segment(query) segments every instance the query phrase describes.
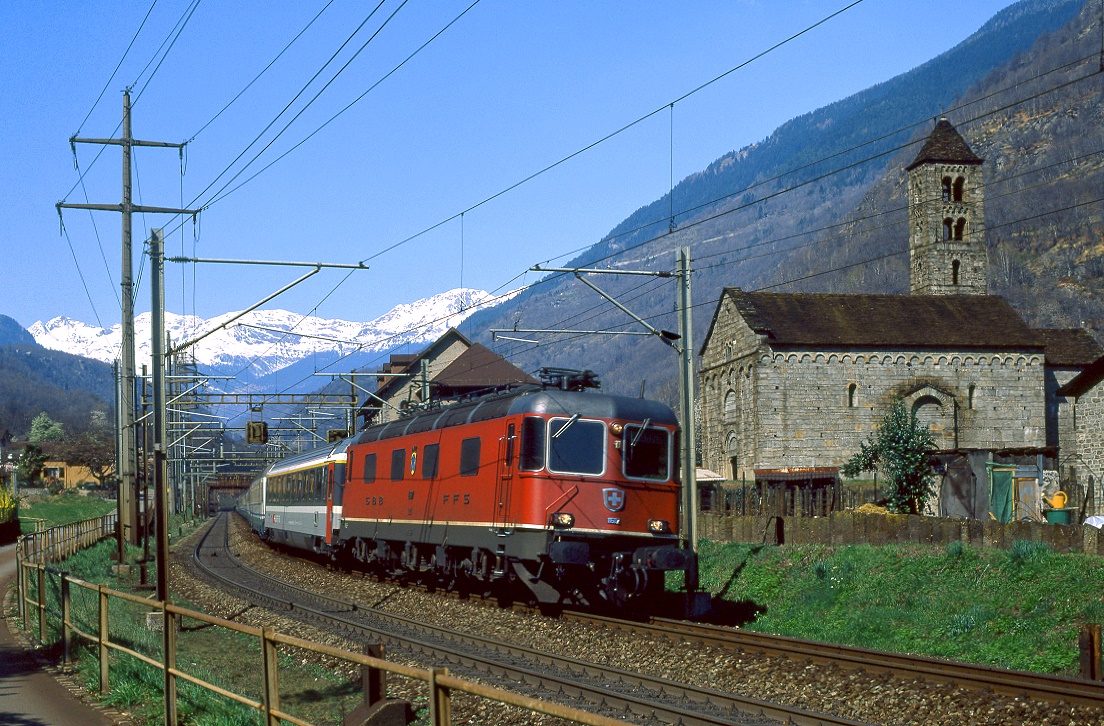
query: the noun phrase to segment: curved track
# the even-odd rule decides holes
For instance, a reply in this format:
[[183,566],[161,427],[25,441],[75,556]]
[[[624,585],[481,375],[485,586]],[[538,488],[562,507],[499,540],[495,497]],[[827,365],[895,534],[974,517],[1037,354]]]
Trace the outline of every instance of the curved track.
[[481,637],[378,611],[291,585],[240,563],[228,550],[228,517],[224,511],[205,533],[192,556],[204,574],[239,592],[252,602],[288,612],[292,617],[369,642],[386,644],[391,652],[396,649],[488,679],[504,681],[515,690],[520,683],[538,697],[575,700],[615,717],[688,725],[789,723],[811,726],[861,726],[858,722],[616,669]]

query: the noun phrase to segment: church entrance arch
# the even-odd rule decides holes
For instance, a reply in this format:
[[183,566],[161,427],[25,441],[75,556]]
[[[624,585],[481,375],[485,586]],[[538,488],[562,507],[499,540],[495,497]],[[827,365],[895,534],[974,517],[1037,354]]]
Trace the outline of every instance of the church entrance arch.
[[926,427],[932,434],[935,446],[942,449],[956,448],[957,442],[955,400],[953,395],[934,386],[926,385],[904,397],[904,401],[920,425]]

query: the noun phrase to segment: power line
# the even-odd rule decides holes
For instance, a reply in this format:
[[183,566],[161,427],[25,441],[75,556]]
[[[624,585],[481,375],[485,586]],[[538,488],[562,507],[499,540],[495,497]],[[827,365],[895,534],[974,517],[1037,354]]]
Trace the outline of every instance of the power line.
[[[132,104],[136,104],[153,79],[163,63],[166,59],[202,0],[192,0],[190,6],[186,8],[180,19],[174,27],[175,33],[171,31],[157,51],[133,83],[132,87],[137,85],[142,76],[159,53],[160,59],[136,95]],[[166,42],[169,46],[165,48]],[[164,53],[160,52],[164,48]]]
[[328,0],[322,8],[276,55],[273,59],[206,123],[188,139],[187,144],[193,141],[237,101],[300,39],[328,9],[333,4],[334,0]]
[[218,194],[205,204],[206,209],[230,195],[252,181],[315,136],[359,102],[381,84],[400,69],[463,17],[482,0],[475,0],[471,4],[420,46],[352,101],[328,119],[305,137],[237,185],[227,190],[225,186]]
[[[341,52],[361,31],[382,7],[386,0],[380,0],[368,15],[300,89],[284,107],[224,169],[201,191],[193,199],[189,206],[193,205],[217,183],[263,137],[334,61]],[[263,149],[259,152],[222,187],[220,191],[230,184],[254,162],[259,155],[269,148],[306,109],[310,107],[329,86],[367,46],[405,4],[408,0],[403,0],[402,4],[381,26],[326,83],[323,87],[268,143]]]
[[154,0],[115,68],[94,102],[92,106],[78,127],[77,131],[73,133],[73,136],[79,136],[81,130],[99,103],[124,62],[155,7],[156,7],[158,0]]
[[365,258],[364,262],[370,261],[417,238],[430,232],[462,215],[473,211],[556,168],[582,154],[627,131],[667,109],[671,105],[684,100],[768,54],[794,40],[864,1],[858,0],[834,12],[799,32],[742,62],[727,71],[700,85],[672,101],[628,123],[570,154],[552,163],[455,214],[436,223]]

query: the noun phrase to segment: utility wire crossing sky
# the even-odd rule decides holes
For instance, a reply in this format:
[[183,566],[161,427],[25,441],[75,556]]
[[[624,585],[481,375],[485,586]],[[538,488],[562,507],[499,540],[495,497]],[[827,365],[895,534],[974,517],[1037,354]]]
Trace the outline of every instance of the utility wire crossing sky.
[[[25,326],[61,315],[108,326],[118,322],[120,214],[66,210],[60,221],[55,202],[118,204],[122,197],[120,147],[69,143],[69,138],[119,138],[123,88],[132,88],[134,138],[187,144],[186,149],[135,149],[133,171],[134,203],[164,208],[211,204],[194,223],[159,215],[135,216],[135,274],[146,270],[138,252],[151,227],[166,227],[168,255],[353,263],[370,258],[371,271],[348,273],[324,272],[269,304],[298,312],[330,317],[367,321],[400,304],[463,285],[493,291],[528,268],[595,243],[625,217],[726,152],[760,141],[785,121],[908,70],[959,43],[1005,5],[1008,0],[932,1],[922,7],[894,0],[664,3],[585,3],[385,0],[370,4],[338,0],[258,6],[177,0],[145,3],[77,4],[61,11],[28,2],[3,3],[0,21],[10,32],[0,50],[0,73],[7,101],[0,112],[7,273],[0,289],[0,310]],[[168,309],[206,317],[245,308],[293,279],[288,269],[177,265],[166,268]],[[693,90],[815,24],[810,30],[687,97]],[[567,157],[567,161],[513,189],[512,185]],[[138,312],[148,308],[148,288],[136,292]],[[596,141],[647,115],[643,121],[589,149]]]

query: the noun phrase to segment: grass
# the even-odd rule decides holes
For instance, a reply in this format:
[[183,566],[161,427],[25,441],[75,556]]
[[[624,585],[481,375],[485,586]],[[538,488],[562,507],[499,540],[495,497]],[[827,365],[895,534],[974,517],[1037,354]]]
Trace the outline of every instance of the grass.
[[[81,496],[75,493],[68,494],[29,496],[19,509],[20,517],[36,518],[46,520],[46,527],[50,527],[101,516],[114,510],[116,506],[114,502],[91,496]],[[34,523],[27,521],[22,521],[21,528],[24,533],[34,531]]]
[[1039,542],[1019,541],[1008,551],[975,548],[956,543],[944,548],[909,545],[831,547],[823,545],[773,547],[701,541],[701,586],[713,594],[720,616],[746,612],[748,629],[808,639],[892,651],[913,653],[1036,672],[1075,675],[1078,671],[1078,624],[1104,621],[1104,560],[1086,554],[1057,554]]

